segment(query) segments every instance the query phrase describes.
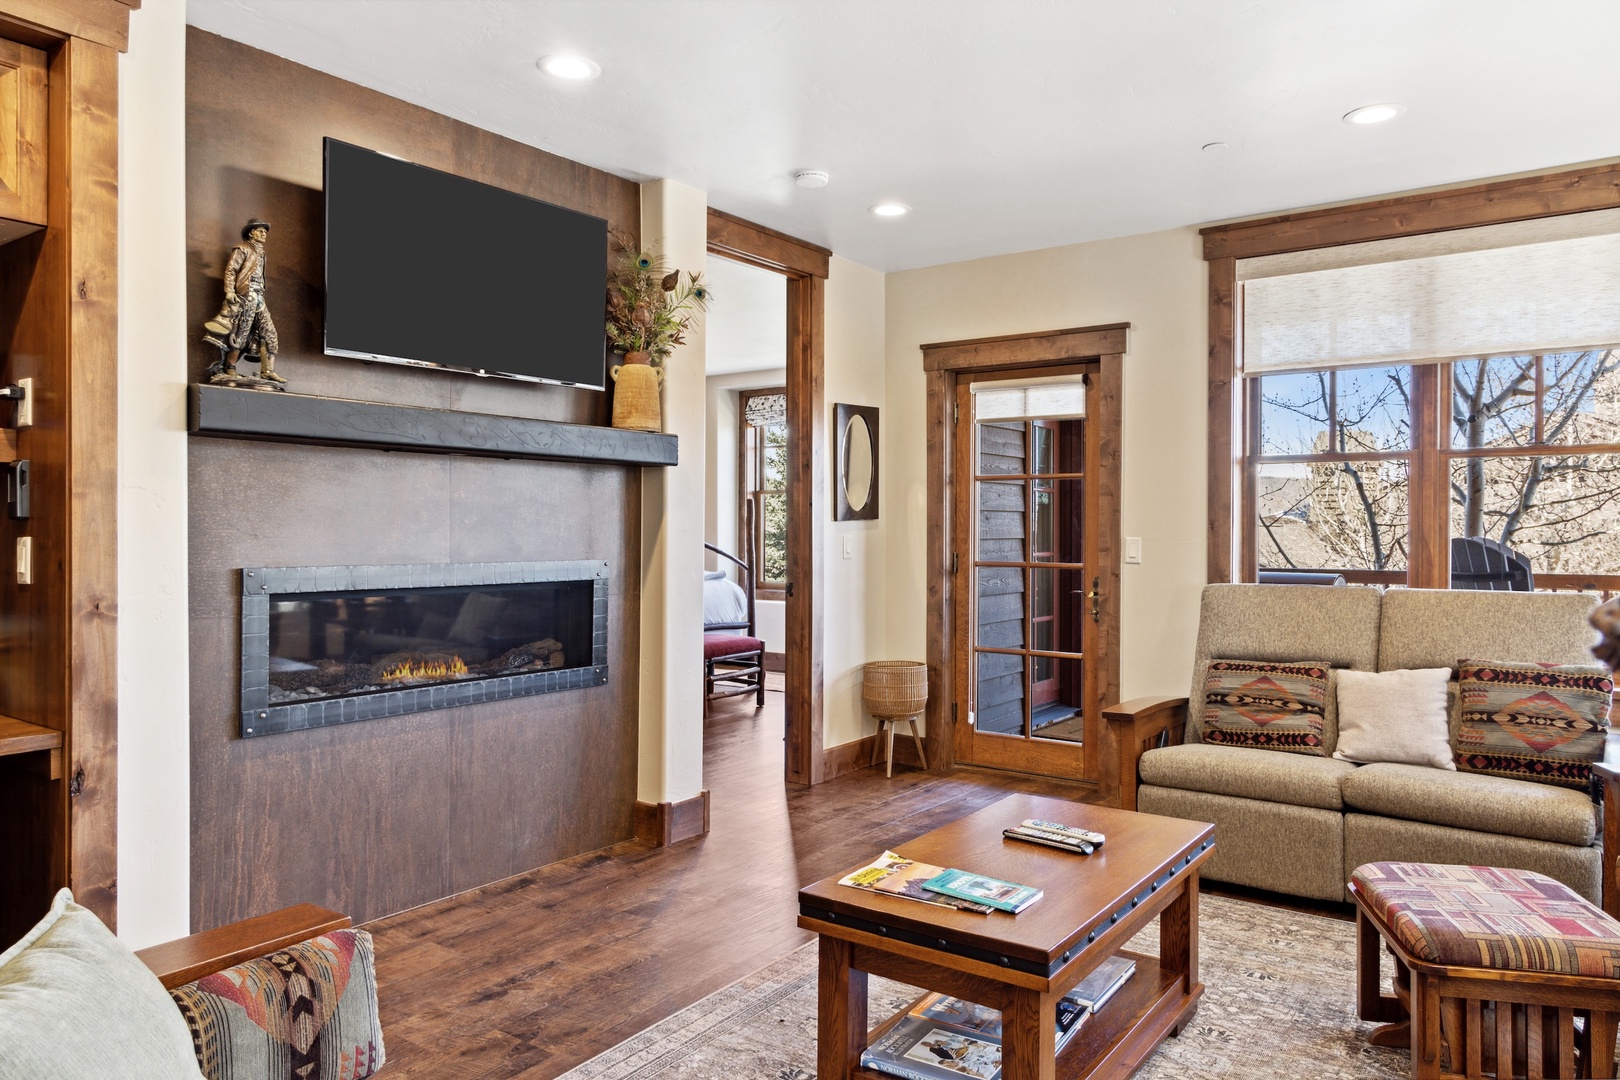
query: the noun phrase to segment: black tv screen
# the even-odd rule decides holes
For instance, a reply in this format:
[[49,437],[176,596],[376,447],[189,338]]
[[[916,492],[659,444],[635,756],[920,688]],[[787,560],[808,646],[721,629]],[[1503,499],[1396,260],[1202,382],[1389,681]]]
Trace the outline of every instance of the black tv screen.
[[605,387],[604,295],[607,257],[607,223],[603,219],[327,138],[325,142],[325,353],[600,389]]

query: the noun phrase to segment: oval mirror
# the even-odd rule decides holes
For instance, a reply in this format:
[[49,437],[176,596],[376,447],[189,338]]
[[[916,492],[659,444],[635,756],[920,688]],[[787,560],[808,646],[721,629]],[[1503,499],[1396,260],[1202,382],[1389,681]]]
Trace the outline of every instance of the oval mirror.
[[858,512],[864,509],[869,501],[873,470],[873,450],[870,430],[863,416],[855,415],[850,418],[844,432],[843,477],[846,499],[851,509]]

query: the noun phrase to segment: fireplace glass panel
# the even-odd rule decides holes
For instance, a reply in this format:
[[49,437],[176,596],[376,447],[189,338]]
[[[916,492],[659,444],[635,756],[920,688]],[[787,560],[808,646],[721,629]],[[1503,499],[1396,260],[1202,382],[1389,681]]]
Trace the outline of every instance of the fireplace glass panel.
[[279,705],[591,666],[593,658],[593,581],[582,580],[515,584],[275,594],[269,600],[269,703]]

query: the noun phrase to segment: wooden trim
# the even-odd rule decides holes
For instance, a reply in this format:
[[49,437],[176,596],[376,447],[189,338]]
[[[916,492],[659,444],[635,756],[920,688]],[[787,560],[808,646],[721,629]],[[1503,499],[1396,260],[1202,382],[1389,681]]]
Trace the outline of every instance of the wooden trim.
[[1207,488],[1208,523],[1206,581],[1212,583],[1233,581],[1234,476],[1237,457],[1233,439],[1237,400],[1234,319],[1235,259],[1223,258],[1208,263],[1209,308],[1208,315],[1208,433]]
[[26,722],[7,716],[0,716],[0,757],[46,750],[58,750],[63,744],[63,735],[61,731]]
[[1245,258],[1610,208],[1620,207],[1620,162],[1610,162],[1512,179],[1493,181],[1443,191],[1395,196],[1346,206],[1295,212],[1203,228],[1204,259]]
[[871,766],[871,759],[878,736],[874,734],[826,748],[825,755],[824,780],[830,780]]
[[806,276],[824,278],[828,277],[831,251],[710,207],[708,211],[708,251],[753,266],[794,277]]
[[827,487],[824,388],[825,344],[825,284],[831,252],[711,208],[708,212],[708,252],[787,276],[787,391],[790,440],[787,485],[789,594],[786,598],[785,696],[785,778],[789,783],[814,784],[824,779],[823,716],[823,598],[819,587],[824,571],[825,514],[817,509]]
[[1442,421],[1440,411],[1444,403],[1449,403],[1449,375],[1442,372],[1445,365],[1427,364],[1413,367],[1412,402],[1412,451],[1408,475],[1407,586],[1414,588],[1444,589],[1450,587],[1449,545],[1448,536],[1434,529],[1415,531],[1411,524],[1420,516],[1434,522],[1447,522],[1449,518],[1449,460],[1439,451],[1440,441],[1449,434],[1450,424]]
[[636,839],[663,848],[710,832],[710,794],[706,788],[697,795],[679,802],[649,803],[638,801],[633,806],[633,833]]
[[1087,714],[1084,726],[1084,779],[1096,781],[1106,794],[1111,774],[1100,754],[1108,726],[1101,712],[1107,704],[1118,701],[1121,691],[1121,624],[1122,620],[1121,565],[1123,557],[1121,533],[1123,433],[1123,355],[1111,354],[1100,357],[1100,370],[1094,380],[1100,420],[1095,424],[1096,452],[1089,465],[1095,472],[1091,485],[1096,491],[1096,520],[1086,522],[1086,530],[1091,536],[1097,574],[1102,580],[1100,603],[1104,635],[1099,643],[1105,658],[1094,668],[1097,678],[1086,701]]
[[824,328],[825,278],[811,276],[788,279],[788,364],[789,468],[787,480],[789,597],[786,603],[786,777],[789,782],[814,785],[824,779],[823,717],[824,599],[822,595],[827,514],[826,413],[824,397]]
[[1096,326],[926,344],[921,345],[924,371],[951,370],[956,372],[1042,366],[1069,361],[1126,352],[1129,322]]
[[301,942],[351,925],[351,920],[341,913],[312,904],[305,903],[137,951],[136,955],[162,982],[165,989],[170,989]]
[[951,505],[950,493],[956,470],[953,460],[954,422],[958,378],[953,371],[926,371],[925,426],[928,511],[925,556],[926,608],[926,655],[930,687],[949,689],[949,693],[930,692],[926,714],[925,744],[935,771],[947,771],[956,764],[952,726],[957,723],[967,700],[962,679],[966,669],[954,650],[956,609],[956,579],[953,575],[953,539],[960,532],[945,509]]
[[763,653],[763,666],[766,672],[772,672],[781,673],[785,672],[785,655],[781,652],[768,652]]
[[[122,52],[128,49],[128,20],[131,9],[140,7],[140,0],[4,0],[4,21],[8,24],[20,23],[40,34],[58,38],[77,38]],[[9,24],[6,29],[7,36],[18,36],[11,33]]]

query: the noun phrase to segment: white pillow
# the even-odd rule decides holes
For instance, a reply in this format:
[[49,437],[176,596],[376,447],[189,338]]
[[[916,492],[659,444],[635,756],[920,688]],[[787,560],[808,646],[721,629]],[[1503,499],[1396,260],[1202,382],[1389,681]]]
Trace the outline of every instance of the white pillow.
[[1338,740],[1334,758],[1359,763],[1401,763],[1456,771],[1449,739],[1447,690],[1451,675],[1449,667],[1372,672],[1336,670]]
[[96,1077],[117,1077],[121,1080],[202,1080],[185,1020],[157,977],[88,910],[74,903],[68,889],[61,889],[46,917],[0,957],[0,1080],[84,1080]]

